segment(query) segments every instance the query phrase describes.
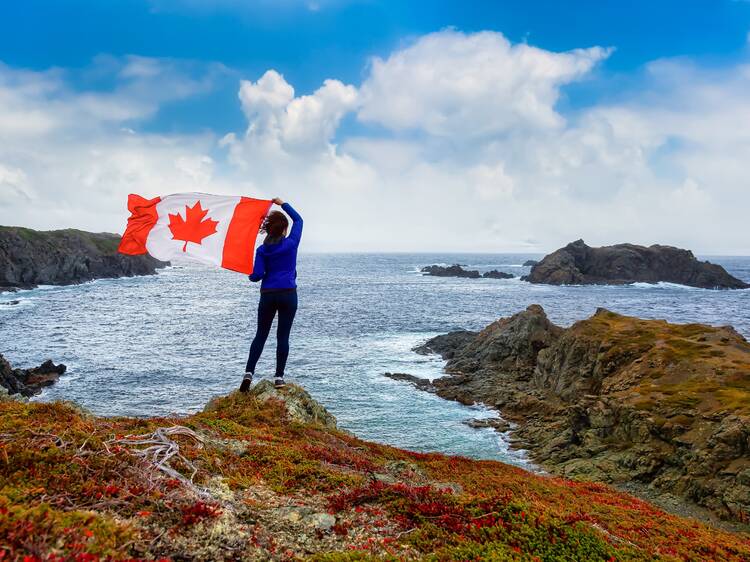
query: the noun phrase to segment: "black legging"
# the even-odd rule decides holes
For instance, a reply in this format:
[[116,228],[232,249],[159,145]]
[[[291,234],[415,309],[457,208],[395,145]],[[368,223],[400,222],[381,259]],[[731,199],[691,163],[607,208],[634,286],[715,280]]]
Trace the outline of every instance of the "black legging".
[[289,291],[273,291],[261,293],[258,308],[258,318],[256,334],[251,345],[245,372],[254,373],[257,362],[262,352],[276,314],[278,311],[276,364],[276,377],[283,377],[289,352],[289,336],[298,305],[296,289]]

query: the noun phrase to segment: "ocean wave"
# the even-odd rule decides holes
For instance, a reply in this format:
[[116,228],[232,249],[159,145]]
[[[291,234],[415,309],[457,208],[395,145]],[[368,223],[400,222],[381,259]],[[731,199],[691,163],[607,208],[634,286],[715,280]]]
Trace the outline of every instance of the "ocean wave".
[[630,287],[644,289],[660,289],[696,291],[705,290],[698,287],[694,287],[686,285],[668,282],[646,283],[648,282],[635,282],[625,285]]

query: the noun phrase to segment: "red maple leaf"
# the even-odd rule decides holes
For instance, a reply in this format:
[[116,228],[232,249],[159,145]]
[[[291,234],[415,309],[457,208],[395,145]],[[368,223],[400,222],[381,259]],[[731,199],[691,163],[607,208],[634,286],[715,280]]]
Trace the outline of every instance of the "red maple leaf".
[[183,220],[181,213],[173,214],[169,214],[170,221],[168,225],[173,235],[173,239],[185,241],[182,252],[186,251],[187,243],[190,242],[201,244],[203,239],[211,235],[216,233],[216,226],[219,222],[209,219],[203,220],[209,211],[202,209],[200,201],[197,201],[193,207],[186,206],[186,218]]

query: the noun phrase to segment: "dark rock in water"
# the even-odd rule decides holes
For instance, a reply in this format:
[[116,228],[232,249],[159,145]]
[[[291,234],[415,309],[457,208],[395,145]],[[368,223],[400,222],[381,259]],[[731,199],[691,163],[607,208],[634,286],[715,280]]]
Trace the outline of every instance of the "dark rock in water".
[[447,376],[431,381],[437,395],[466,404],[481,402],[499,409],[504,418],[517,424],[511,429],[514,440],[550,471],[571,478],[602,481],[624,486],[635,482],[664,497],[678,497],[710,510],[721,517],[743,521],[750,512],[750,343],[730,327],[715,327],[698,324],[679,325],[624,316],[600,309],[590,318],[563,329],[550,323],[541,307],[533,304],[525,311],[492,324],[472,338],[467,334],[446,364]]
[[7,360],[0,353],[0,386],[4,387],[10,394],[20,394],[27,397],[40,393],[42,388],[54,384],[66,370],[66,366],[62,364],[56,365],[50,360],[48,360],[38,367],[31,369],[13,369]]
[[647,247],[630,244],[621,244],[596,248],[590,247],[581,239],[548,255],[522,279],[534,283],[565,285],[605,284],[614,285],[642,282],[651,283],[668,282],[708,289],[750,289],[750,285],[732,276],[722,266],[697,260],[690,251],[668,246],[654,245]]
[[1,302],[0,305],[7,306],[12,306],[20,304],[20,301],[18,300],[9,300],[11,301]]
[[526,267],[529,267],[537,265],[540,262],[536,260],[526,260],[522,265]]
[[435,388],[429,380],[403,373],[390,373],[388,372],[383,375],[394,380],[409,382],[419,389],[429,392],[435,392]]
[[156,269],[169,265],[148,255],[132,256],[119,254],[117,250],[120,240],[120,235],[105,233],[91,233],[72,229],[44,232],[18,227],[0,227],[0,290],[9,290],[13,288],[33,288],[39,284],[62,285],[75,284],[96,279],[155,274]]
[[508,273],[497,270],[493,270],[483,273],[482,275],[483,278],[502,279],[510,279],[516,277],[512,274]]
[[455,264],[447,267],[435,265],[427,266],[421,269],[421,272],[430,276],[471,278],[473,279],[480,278],[480,273],[476,270],[464,270],[462,266],[458,264]]
[[450,359],[462,348],[476,337],[477,332],[461,330],[452,332],[432,338],[426,342],[413,348],[413,351],[423,355],[434,353],[441,355],[443,359]]

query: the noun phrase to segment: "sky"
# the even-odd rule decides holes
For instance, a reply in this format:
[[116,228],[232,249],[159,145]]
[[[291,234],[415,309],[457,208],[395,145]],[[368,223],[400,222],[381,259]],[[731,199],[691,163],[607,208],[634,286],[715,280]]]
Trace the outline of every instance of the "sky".
[[0,223],[41,229],[74,228],[122,233],[128,215],[125,203],[130,192],[147,197],[189,191],[288,199],[305,218],[304,251],[548,252],[582,237],[590,246],[624,242],[681,246],[703,255],[750,255],[750,0],[559,1],[192,0],[27,0],[2,4],[0,22]]

